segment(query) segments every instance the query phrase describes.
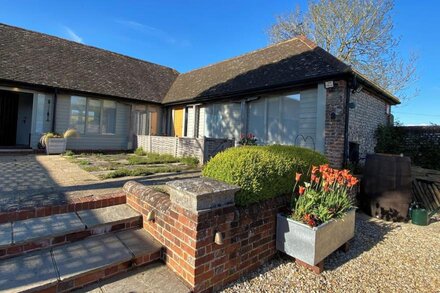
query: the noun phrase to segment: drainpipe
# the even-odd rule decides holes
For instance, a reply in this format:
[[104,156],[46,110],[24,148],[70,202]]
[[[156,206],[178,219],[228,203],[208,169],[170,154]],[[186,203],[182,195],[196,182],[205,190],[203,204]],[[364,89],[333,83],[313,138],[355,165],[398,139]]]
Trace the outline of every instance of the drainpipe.
[[53,104],[52,117],[52,132],[55,132],[55,128],[56,124],[55,125],[56,115],[57,98],[58,93],[58,89],[56,88],[55,87],[54,94]]
[[347,167],[348,163],[349,147],[349,140],[348,136],[349,122],[349,114],[350,106],[349,108],[350,100],[350,96],[351,92],[350,91],[349,80],[347,80],[346,83],[346,97],[345,110],[346,116],[345,114],[344,134],[344,144],[343,163],[343,167]]

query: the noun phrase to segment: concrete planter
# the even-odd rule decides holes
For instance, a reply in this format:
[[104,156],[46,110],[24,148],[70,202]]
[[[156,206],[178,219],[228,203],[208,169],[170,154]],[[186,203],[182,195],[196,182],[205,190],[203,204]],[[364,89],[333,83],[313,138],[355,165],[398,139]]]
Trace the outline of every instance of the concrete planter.
[[343,218],[336,220],[332,220],[317,227],[313,228],[305,224],[298,222],[279,214],[277,216],[276,248],[281,251],[312,266],[315,266],[325,259],[329,255],[348,241],[354,237],[355,219],[355,209],[351,209]]
[[46,151],[46,152],[48,155],[53,154],[60,154],[65,152],[66,150],[66,146],[67,140],[64,138],[51,138],[47,140]]

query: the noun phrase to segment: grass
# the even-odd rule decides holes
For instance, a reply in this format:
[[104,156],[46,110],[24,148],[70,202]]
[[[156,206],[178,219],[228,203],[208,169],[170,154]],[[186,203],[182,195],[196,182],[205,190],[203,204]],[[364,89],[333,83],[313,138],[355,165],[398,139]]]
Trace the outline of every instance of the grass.
[[160,154],[150,153],[143,156],[137,156],[139,155],[130,156],[128,159],[129,164],[134,165],[154,164],[167,163],[175,163],[180,161],[180,159],[172,156],[173,155]]
[[133,153],[106,154],[98,153],[87,153],[75,154],[72,152],[65,152],[64,157],[70,161],[78,165],[84,170],[88,172],[100,172],[98,176],[103,179],[116,178],[131,176],[146,176],[157,173],[163,173],[180,172],[184,170],[197,169],[199,162],[197,158],[189,157],[177,158],[167,154],[145,153],[142,149],[138,149]]
[[133,169],[122,168],[111,172],[106,174],[102,176],[103,179],[107,179],[124,177],[133,176],[146,176],[158,173],[180,172],[186,169],[188,169],[187,168],[179,166],[165,166],[163,167],[157,167],[151,168],[145,167],[141,167]]

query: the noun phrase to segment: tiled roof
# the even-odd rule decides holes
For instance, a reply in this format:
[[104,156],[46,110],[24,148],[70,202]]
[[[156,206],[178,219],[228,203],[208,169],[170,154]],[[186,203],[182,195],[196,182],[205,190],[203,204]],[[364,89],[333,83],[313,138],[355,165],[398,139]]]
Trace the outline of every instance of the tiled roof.
[[166,96],[163,102],[168,103],[200,98],[215,97],[265,88],[297,83],[302,81],[349,72],[350,67],[327,52],[306,39],[300,37],[264,48],[253,52],[179,75]]
[[179,73],[173,69],[92,47],[55,37],[6,25],[0,23],[0,79],[18,82],[22,82],[59,88],[146,101],[161,102]]

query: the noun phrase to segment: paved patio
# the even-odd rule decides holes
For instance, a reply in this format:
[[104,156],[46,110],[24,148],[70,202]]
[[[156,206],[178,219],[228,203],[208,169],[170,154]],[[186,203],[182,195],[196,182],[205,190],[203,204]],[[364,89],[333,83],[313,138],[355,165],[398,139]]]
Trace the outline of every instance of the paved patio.
[[[121,188],[124,183],[133,178],[128,178],[108,180],[101,180],[81,168],[77,165],[70,162],[61,156],[36,155],[32,154],[24,155],[6,155],[0,156],[0,212],[4,212],[40,206],[46,206],[63,204],[74,198],[83,197],[90,197],[113,192]],[[167,181],[177,178],[199,176],[199,172],[185,172],[181,173],[157,174],[151,176],[134,178],[136,180],[148,185],[155,184],[162,184]]]

